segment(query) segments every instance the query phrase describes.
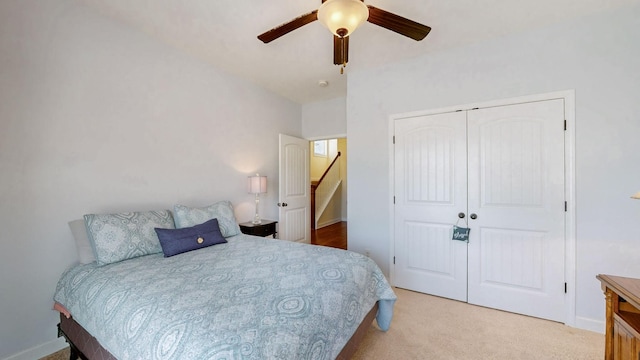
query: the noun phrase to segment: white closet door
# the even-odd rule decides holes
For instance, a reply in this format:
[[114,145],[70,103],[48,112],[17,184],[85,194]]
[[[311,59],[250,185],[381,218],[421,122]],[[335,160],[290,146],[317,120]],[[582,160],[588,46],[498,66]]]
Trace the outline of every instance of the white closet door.
[[467,291],[467,242],[451,241],[452,227],[458,218],[457,214],[466,211],[467,203],[466,185],[467,181],[466,166],[466,116],[464,112],[449,113],[395,120],[395,168],[394,172],[395,192],[395,249],[394,286],[459,300],[466,301]]
[[469,214],[477,214],[476,220],[468,219],[471,230],[468,265],[468,302],[475,304],[557,321],[564,321],[565,212],[564,207],[564,103],[562,99],[552,100],[468,111],[468,135],[469,157],[468,178]]

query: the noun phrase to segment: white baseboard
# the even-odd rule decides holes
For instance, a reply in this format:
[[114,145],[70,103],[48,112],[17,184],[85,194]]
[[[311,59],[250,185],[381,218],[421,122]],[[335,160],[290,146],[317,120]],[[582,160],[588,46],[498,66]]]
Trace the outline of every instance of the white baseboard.
[[38,359],[52,354],[63,349],[68,346],[65,340],[61,337],[56,340],[45,343],[32,348],[13,355],[9,357],[3,360],[29,360]]
[[605,333],[605,322],[600,320],[591,319],[591,318],[580,317],[576,317],[575,326],[577,328],[591,331],[603,334]]

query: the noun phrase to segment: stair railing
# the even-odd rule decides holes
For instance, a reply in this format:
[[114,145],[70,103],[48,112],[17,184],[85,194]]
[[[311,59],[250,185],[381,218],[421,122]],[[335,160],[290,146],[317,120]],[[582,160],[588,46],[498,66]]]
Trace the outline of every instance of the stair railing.
[[340,170],[340,166],[334,166],[338,161],[341,154],[340,151],[318,181],[311,184],[311,224],[314,230],[317,226],[317,222],[320,217],[326,208],[341,182]]

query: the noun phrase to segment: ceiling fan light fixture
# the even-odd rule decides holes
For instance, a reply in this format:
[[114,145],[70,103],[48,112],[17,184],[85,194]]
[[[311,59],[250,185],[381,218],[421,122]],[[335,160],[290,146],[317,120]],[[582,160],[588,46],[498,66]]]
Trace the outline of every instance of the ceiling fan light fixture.
[[365,4],[360,0],[327,0],[318,8],[317,19],[335,35],[340,37],[344,37],[353,33],[357,27],[367,20],[369,15],[369,10]]

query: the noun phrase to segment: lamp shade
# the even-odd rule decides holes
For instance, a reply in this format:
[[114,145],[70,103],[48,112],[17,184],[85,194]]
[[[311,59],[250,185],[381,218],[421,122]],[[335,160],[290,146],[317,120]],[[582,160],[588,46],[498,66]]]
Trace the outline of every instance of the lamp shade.
[[267,189],[267,177],[265,176],[261,176],[257,173],[256,175],[248,177],[248,193],[254,194],[265,193],[266,193]]
[[344,37],[353,33],[355,29],[368,19],[369,11],[366,5],[360,0],[327,0],[319,7],[317,15],[319,21],[335,35],[340,37]]
[[640,199],[640,192],[639,192],[635,193],[635,194],[631,196],[631,198],[636,199]]

